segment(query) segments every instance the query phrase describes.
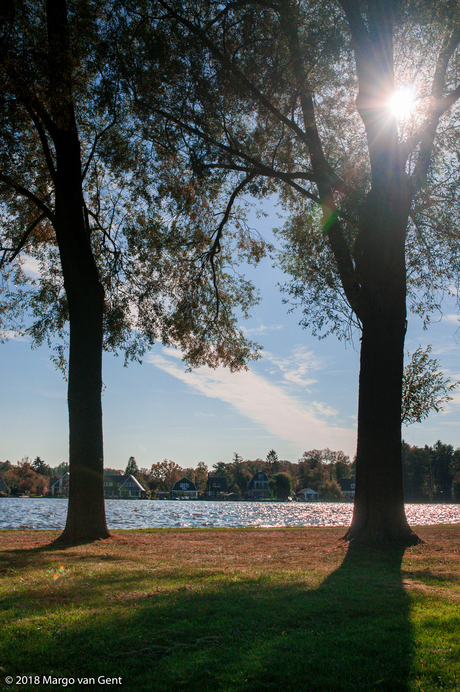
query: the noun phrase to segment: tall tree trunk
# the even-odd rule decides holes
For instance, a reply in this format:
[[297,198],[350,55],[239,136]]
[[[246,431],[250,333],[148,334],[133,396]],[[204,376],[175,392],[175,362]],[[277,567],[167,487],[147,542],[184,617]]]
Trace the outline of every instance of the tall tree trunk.
[[403,353],[405,329],[404,321],[398,320],[390,312],[386,319],[381,315],[363,324],[360,364],[358,422],[358,438],[356,468],[356,489],[353,520],[345,538],[350,540],[380,545],[391,543],[412,544],[418,540],[410,528],[405,515],[402,476],[401,427],[401,387],[403,368]]
[[63,542],[80,542],[109,537],[105,515],[103,477],[102,386],[102,363],[104,292],[92,251],[89,230],[86,226],[83,205],[80,147],[72,93],[72,60],[68,35],[66,4],[65,0],[47,0],[48,35],[50,48],[50,85],[55,91],[50,94],[52,123],[50,127],[55,147],[56,163],[54,174],[55,192],[55,228],[69,310],[70,338],[68,396],[69,418],[69,470],[70,474],[68,516],[65,529],[59,540]]
[[353,541],[380,545],[392,543],[412,544],[419,540],[410,528],[405,515],[403,488],[401,436],[401,408],[405,334],[406,330],[406,287],[405,240],[411,197],[411,190],[402,167],[394,165],[395,157],[387,156],[388,165],[382,167],[388,173],[374,180],[375,187],[368,195],[363,217],[363,229],[357,250],[357,265],[362,290],[360,316],[362,327],[359,386],[357,460],[356,465],[356,488],[353,520],[345,538]]
[[69,309],[70,339],[68,393],[69,421],[69,467],[70,475],[68,512],[66,526],[60,540],[67,542],[79,542],[109,537],[105,515],[103,476],[102,380],[102,363],[104,291],[99,278],[84,220],[80,176],[80,162],[78,140],[71,133],[59,139],[56,190],[56,230]]

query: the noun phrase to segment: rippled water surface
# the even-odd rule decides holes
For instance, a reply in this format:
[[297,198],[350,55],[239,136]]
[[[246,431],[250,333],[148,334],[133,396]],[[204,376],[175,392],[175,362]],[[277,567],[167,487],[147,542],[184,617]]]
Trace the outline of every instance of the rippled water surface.
[[[138,528],[202,527],[295,526],[348,526],[351,520],[352,503],[275,503],[190,501],[106,500],[107,521],[109,528],[133,529]],[[0,529],[63,529],[67,511],[67,499],[58,499],[0,498]],[[460,505],[426,505],[408,504],[405,509],[410,525],[422,525],[460,523]]]

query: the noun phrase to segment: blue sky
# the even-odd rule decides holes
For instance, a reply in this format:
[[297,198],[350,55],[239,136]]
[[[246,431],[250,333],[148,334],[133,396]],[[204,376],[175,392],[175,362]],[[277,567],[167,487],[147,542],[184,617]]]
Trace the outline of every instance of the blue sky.
[[[284,279],[281,273],[272,269],[270,259],[265,259],[257,269],[247,270],[262,293],[263,300],[253,311],[252,319],[242,324],[248,335],[264,346],[262,359],[252,364],[249,371],[231,374],[227,369],[202,368],[187,374],[179,353],[158,345],[146,356],[142,365],[132,364],[123,368],[123,357],[104,356],[104,392],[103,396],[105,467],[124,468],[130,456],[135,456],[139,466],[148,468],[155,462],[171,459],[184,467],[194,467],[201,460],[210,467],[218,461],[230,461],[235,451],[249,459],[264,458],[270,449],[275,449],[280,458],[297,461],[305,450],[328,447],[353,456],[355,452],[359,353],[359,334],[354,344],[338,342],[334,336],[320,341],[298,325],[300,312],[288,314],[276,284]],[[25,456],[39,456],[52,466],[67,460],[68,438],[66,396],[66,384],[51,362],[47,348],[32,349],[26,339],[12,339],[0,347],[0,388],[1,394],[0,459],[15,462]],[[454,305],[445,304],[443,316],[435,316],[426,332],[419,318],[410,315],[406,346],[411,352],[421,345],[433,344],[432,356],[439,359],[444,373],[454,379],[460,379],[458,321]],[[460,447],[460,392],[454,392],[454,398],[441,413],[434,413],[422,424],[415,424],[403,429],[404,438],[412,445],[434,444],[437,439]],[[263,220],[263,235],[269,232],[269,220]]]

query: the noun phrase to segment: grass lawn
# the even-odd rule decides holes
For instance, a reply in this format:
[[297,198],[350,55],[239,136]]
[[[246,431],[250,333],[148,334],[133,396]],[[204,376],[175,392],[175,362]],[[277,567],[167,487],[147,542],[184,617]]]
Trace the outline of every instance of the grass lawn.
[[[460,691],[460,525],[416,528],[424,543],[404,551],[363,553],[350,551],[339,540],[345,529],[311,528],[119,531],[106,541],[64,549],[49,545],[58,531],[0,531],[1,616],[0,647],[0,689],[110,689],[201,692],[322,691]],[[13,677],[13,684],[4,683],[7,676]]]

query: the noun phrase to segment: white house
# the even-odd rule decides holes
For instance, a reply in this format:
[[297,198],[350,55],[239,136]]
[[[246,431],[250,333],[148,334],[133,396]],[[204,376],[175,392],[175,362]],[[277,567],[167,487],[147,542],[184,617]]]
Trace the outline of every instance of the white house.
[[104,496],[108,499],[140,499],[145,490],[133,475],[118,475],[104,474]]
[[319,497],[319,493],[311,488],[306,488],[308,489],[303,489],[297,493],[297,497],[298,497],[303,501],[318,501]]
[[59,497],[68,497],[68,493],[69,481],[70,476],[69,472],[67,472],[64,474],[50,486],[50,492],[52,496]]

